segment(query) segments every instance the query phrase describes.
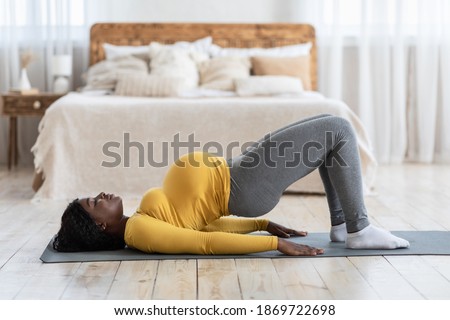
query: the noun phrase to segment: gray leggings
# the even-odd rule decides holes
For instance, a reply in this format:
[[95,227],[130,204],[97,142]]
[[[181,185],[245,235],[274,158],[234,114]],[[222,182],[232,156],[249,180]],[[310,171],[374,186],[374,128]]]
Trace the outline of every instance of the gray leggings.
[[269,134],[254,144],[239,156],[227,160],[231,177],[231,189],[228,207],[231,214],[244,217],[256,217],[268,213],[276,206],[287,187],[318,168],[325,190],[331,218],[331,225],[337,225],[345,222],[348,232],[357,232],[369,225],[366,208],[364,204],[360,163],[356,136],[350,123],[345,119],[330,115],[320,115],[296,122]]

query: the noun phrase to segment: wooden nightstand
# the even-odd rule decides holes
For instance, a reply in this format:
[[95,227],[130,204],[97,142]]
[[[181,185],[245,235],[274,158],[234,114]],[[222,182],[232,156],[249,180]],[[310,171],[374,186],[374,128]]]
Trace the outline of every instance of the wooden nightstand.
[[8,168],[10,171],[12,164],[17,165],[18,160],[17,143],[17,116],[43,116],[47,108],[56,100],[63,96],[63,94],[46,93],[44,92],[39,94],[27,95],[23,95],[16,93],[7,93],[2,95],[3,103],[3,114],[10,117],[9,130],[8,161]]

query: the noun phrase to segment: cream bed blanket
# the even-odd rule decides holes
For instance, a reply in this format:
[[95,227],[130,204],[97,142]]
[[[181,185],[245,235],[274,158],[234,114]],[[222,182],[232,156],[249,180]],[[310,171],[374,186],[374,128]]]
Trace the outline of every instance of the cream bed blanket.
[[[197,151],[209,146],[208,151],[215,152],[218,142],[224,149],[222,155],[226,156],[239,154],[243,143],[257,140],[270,131],[307,117],[323,113],[338,115],[349,120],[357,131],[365,192],[369,191],[373,184],[376,170],[376,161],[371,151],[370,142],[362,123],[345,103],[320,96],[296,97],[259,97],[245,98],[237,97],[192,99],[182,98],[137,98],[113,96],[90,96],[79,93],[70,93],[57,101],[47,110],[39,126],[39,137],[32,149],[35,157],[36,172],[42,172],[45,179],[34,199],[69,199],[98,194],[101,190],[131,198],[140,198],[149,187],[160,186],[167,169],[176,156],[170,143],[175,141],[188,142],[190,137],[201,144]],[[289,187],[288,192],[324,193],[320,178],[317,170]],[[239,144],[231,153],[224,150],[232,141]],[[165,158],[167,165],[150,165],[149,160],[161,163]],[[179,156],[191,150],[180,148]],[[127,153],[129,162],[124,161]],[[109,163],[110,168],[101,164]]]

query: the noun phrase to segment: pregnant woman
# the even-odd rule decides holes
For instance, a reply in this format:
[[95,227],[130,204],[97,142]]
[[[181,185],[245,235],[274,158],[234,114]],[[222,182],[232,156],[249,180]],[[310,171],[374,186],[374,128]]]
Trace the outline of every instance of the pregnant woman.
[[[291,236],[307,236],[307,232],[290,229],[265,219],[257,218],[271,211],[277,204],[288,186],[315,170],[319,170],[326,194],[331,220],[330,240],[338,242],[345,242],[348,249],[395,249],[409,247],[409,242],[370,224],[364,203],[360,162],[355,133],[350,123],[345,119],[330,115],[319,115],[292,124],[270,133],[240,155],[229,160],[206,153],[197,152],[184,155],[169,168],[161,188],[152,188],[145,193],[137,210],[130,217],[123,214],[122,198],[114,195],[102,193],[94,197],[76,199],[69,204],[62,216],[61,227],[53,242],[54,249],[60,251],[114,250],[127,246],[147,253],[232,254],[242,254],[276,250],[288,255],[319,255],[323,250],[285,240]],[[272,234],[268,236],[247,234],[260,229]]]

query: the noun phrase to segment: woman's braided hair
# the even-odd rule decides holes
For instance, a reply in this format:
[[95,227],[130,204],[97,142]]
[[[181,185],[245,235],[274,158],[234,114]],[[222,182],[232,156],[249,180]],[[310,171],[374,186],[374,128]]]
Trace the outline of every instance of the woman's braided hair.
[[65,252],[87,251],[112,250],[121,249],[125,247],[124,239],[113,236],[103,231],[89,215],[81,205],[77,198],[68,205],[63,214],[61,220],[61,226],[53,241],[53,247],[56,251]]

